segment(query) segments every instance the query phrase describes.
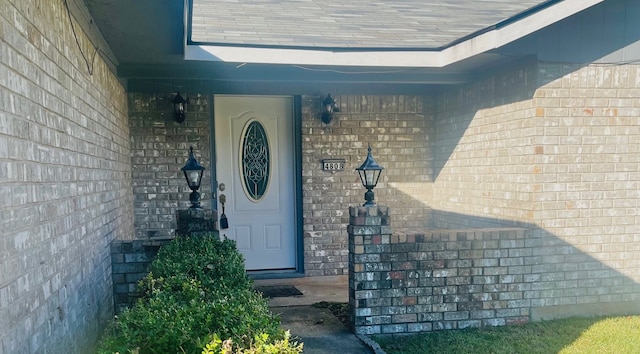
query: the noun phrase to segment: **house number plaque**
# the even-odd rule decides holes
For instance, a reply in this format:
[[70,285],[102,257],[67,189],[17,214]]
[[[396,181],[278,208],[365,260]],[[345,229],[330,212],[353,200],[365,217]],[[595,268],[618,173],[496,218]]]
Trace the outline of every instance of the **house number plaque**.
[[323,159],[322,161],[321,159],[322,165],[322,170],[327,171],[340,171],[344,170],[345,159]]

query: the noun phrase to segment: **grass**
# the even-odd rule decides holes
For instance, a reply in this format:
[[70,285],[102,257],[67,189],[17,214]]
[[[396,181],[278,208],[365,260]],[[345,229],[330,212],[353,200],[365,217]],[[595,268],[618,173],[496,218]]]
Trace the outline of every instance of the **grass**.
[[589,353],[640,353],[640,316],[622,316],[605,318],[574,318],[508,326],[452,331],[443,331],[400,337],[379,337],[375,338],[382,348],[388,354],[463,353],[481,354],[486,353],[498,354],[503,353],[558,353],[562,354]]

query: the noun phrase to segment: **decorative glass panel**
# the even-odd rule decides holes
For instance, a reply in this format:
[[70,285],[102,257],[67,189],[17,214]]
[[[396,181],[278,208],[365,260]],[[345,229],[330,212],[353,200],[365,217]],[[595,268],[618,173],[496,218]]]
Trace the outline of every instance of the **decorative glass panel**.
[[259,122],[254,121],[249,123],[245,131],[242,144],[241,167],[245,191],[249,197],[255,201],[260,200],[266,193],[270,177],[270,151],[265,129]]

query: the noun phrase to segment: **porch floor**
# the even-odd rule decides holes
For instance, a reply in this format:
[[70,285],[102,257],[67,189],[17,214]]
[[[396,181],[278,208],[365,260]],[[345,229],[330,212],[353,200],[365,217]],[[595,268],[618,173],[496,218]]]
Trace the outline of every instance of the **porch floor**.
[[300,296],[282,297],[276,297],[269,299],[269,307],[306,306],[323,301],[348,303],[348,275],[341,276],[329,276],[309,277],[276,279],[264,279],[254,280],[254,286],[261,286],[293,285],[304,294]]

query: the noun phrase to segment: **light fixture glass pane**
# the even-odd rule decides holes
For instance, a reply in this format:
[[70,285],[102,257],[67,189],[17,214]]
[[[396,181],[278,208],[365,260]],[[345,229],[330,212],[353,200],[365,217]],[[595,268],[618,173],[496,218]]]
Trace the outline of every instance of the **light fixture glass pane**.
[[195,170],[188,172],[190,184],[195,186],[196,185],[197,185],[199,177],[199,172]]
[[326,106],[325,104],[325,112],[330,113],[332,113],[332,106],[331,104],[327,104]]
[[367,186],[373,186],[375,181],[374,176],[375,178],[375,171],[373,170],[366,170],[365,172],[366,182]]

